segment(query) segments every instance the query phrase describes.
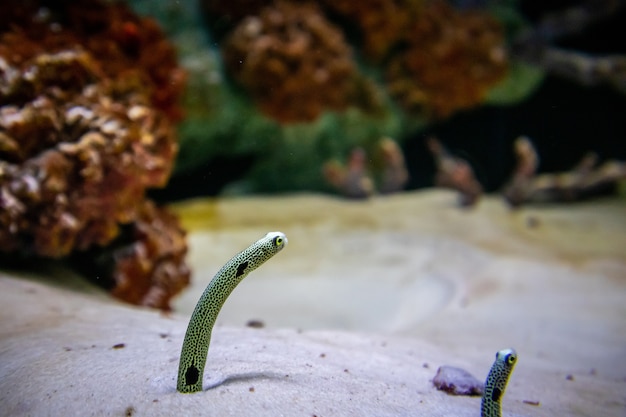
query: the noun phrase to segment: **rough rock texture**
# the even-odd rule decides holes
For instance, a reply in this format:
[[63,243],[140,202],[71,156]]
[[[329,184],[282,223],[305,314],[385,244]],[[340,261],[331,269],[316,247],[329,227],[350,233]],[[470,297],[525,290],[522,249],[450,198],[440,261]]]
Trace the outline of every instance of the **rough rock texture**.
[[479,380],[469,372],[461,368],[447,365],[439,367],[435,376],[433,379],[433,385],[438,389],[453,395],[482,395],[484,391],[484,381]]
[[[186,252],[184,233],[175,219],[164,211],[154,209],[145,199],[146,189],[164,186],[170,175],[178,147],[174,123],[181,116],[177,101],[184,78],[176,63],[175,51],[152,20],[138,18],[123,4],[106,4],[95,1],[82,3],[62,1],[51,4],[44,2],[7,2],[0,6],[0,189],[0,253],[57,258],[109,245],[122,236],[122,226],[140,229],[147,227],[146,221],[158,223],[155,227],[183,245],[162,247],[146,252],[160,257],[144,258],[143,272],[139,274],[124,264],[115,264],[112,279],[121,279],[112,285],[114,292],[124,299],[167,309],[169,299],[189,282],[189,273],[183,259]],[[133,292],[145,291],[142,297],[126,296],[128,283],[138,283]],[[169,270],[170,280],[150,273],[165,268]],[[152,284],[145,286],[146,272]],[[155,291],[163,294],[155,298]]]
[[[459,366],[481,379],[487,375],[497,349],[515,347],[520,356],[503,401],[505,416],[573,417],[592,416],[622,417],[626,404],[626,367],[623,362],[626,331],[624,297],[626,290],[626,228],[621,201],[612,200],[541,209],[524,207],[511,213],[498,198],[486,197],[471,211],[457,209],[452,191],[397,195],[356,203],[314,196],[267,199],[256,198],[187,203],[176,209],[192,232],[190,260],[199,277],[175,304],[180,313],[189,315],[209,279],[229,257],[269,230],[281,230],[289,236],[289,247],[242,282],[226,303],[213,333],[203,393],[184,395],[175,393],[178,358],[187,322],[184,316],[161,314],[119,304],[61,270],[43,269],[29,275],[5,271],[0,273],[0,408],[8,415],[261,416],[378,416],[477,417],[480,412],[480,397],[449,396],[431,384],[437,367],[445,365]],[[267,327],[256,330],[245,326],[250,319],[261,320]],[[49,275],[60,277],[51,288]],[[528,228],[530,216],[538,221]]]
[[[138,90],[149,97],[149,102],[173,120],[178,120],[181,115],[179,100],[185,80],[185,72],[178,66],[175,48],[165,37],[157,23],[153,19],[139,17],[127,6],[121,2],[107,2],[92,0],[77,2],[71,0],[49,1],[5,1],[0,6],[0,56],[20,70],[27,70],[39,54],[57,52],[78,47],[90,54],[106,77],[113,79],[130,89]],[[19,89],[10,91],[9,97],[2,97],[2,103],[19,98],[27,99],[40,88],[48,86],[52,82],[62,87],[79,90],[84,84],[74,83],[76,74],[68,70],[64,78],[53,72],[49,74],[45,72],[38,77],[18,85]],[[4,76],[11,80],[17,75],[12,72],[5,72]]]
[[[0,248],[5,251],[25,249],[41,256],[60,257],[67,255],[74,249],[83,250],[95,244],[104,245],[117,236],[119,225],[136,219],[137,202],[143,200],[146,188],[164,185],[170,174],[176,149],[175,133],[171,125],[133,90],[125,91],[108,82],[97,83],[96,64],[88,54],[77,50],[66,50],[58,53],[38,55],[29,71],[44,85],[23,105],[6,104],[0,108],[0,129],[3,145],[0,178],[3,205],[0,214],[3,226],[0,230]],[[56,79],[65,76],[76,91],[60,91]],[[27,74],[23,72],[16,84],[28,82]],[[51,80],[40,80],[36,74],[46,74]],[[7,72],[20,71],[14,67],[8,67]]]

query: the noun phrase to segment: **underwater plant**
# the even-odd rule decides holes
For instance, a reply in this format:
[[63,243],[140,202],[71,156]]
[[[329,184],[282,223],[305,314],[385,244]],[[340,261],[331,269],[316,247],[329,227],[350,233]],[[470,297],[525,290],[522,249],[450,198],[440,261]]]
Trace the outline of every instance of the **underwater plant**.
[[367,170],[366,163],[367,156],[363,148],[357,147],[350,152],[346,166],[336,160],[327,161],[323,167],[323,174],[329,184],[339,191],[343,196],[354,199],[363,199],[372,196],[375,191],[373,181]]
[[514,143],[514,149],[518,162],[512,177],[502,190],[505,201],[512,207],[518,207],[524,204],[547,202],[568,202],[582,200],[614,191],[617,186],[626,179],[626,163],[618,160],[607,160],[598,166],[598,155],[592,152],[585,154],[576,166],[569,171],[556,173],[537,174],[540,159],[537,151],[529,138],[523,136],[516,139]]
[[217,273],[208,285],[199,300],[191,316],[182,346],[178,372],[177,390],[182,393],[194,393],[202,390],[203,374],[208,352],[213,326],[224,303],[233,290],[246,276],[284,248],[288,241],[286,236],[280,232],[269,232],[263,237],[229,260]]
[[[401,191],[407,182],[409,177],[403,153],[396,141],[388,137],[382,137],[376,145],[376,155],[371,159],[365,150],[359,146],[352,149],[345,164],[335,158],[325,162],[322,168],[323,176],[329,185],[346,197],[356,199],[368,198],[377,192],[381,194],[386,195]],[[378,182],[371,177],[378,177]]]

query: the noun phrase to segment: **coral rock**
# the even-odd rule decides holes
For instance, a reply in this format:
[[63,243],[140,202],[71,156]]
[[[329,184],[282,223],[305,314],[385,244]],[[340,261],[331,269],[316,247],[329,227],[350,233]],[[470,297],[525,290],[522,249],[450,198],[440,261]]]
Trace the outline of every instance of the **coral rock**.
[[[103,251],[90,251],[87,256],[75,254],[75,263],[89,276],[97,277],[100,284],[110,287],[113,295],[130,303],[167,310],[171,310],[169,301],[172,295],[180,292],[189,282],[190,272],[184,261],[187,250],[185,235],[176,217],[164,209],[156,207],[151,201],[145,201],[138,209],[137,218]],[[97,273],[104,270],[112,271],[110,276],[101,277]]]
[[279,2],[262,9],[259,15],[246,17],[226,39],[223,48],[224,61],[229,72],[252,96],[264,113],[282,122],[312,121],[325,110],[343,110],[349,105],[354,92],[356,71],[351,52],[340,30],[328,22],[316,6],[310,3],[298,4],[286,2]]
[[[64,72],[65,68],[73,67],[83,69],[70,84],[75,87],[93,63],[80,52],[66,50],[53,55],[39,54],[18,83],[30,91],[32,85],[38,85],[34,99],[20,107],[7,104],[0,109],[0,129],[6,142],[17,145],[0,150],[2,169],[0,176],[3,200],[15,202],[1,206],[14,214],[6,218],[7,224],[0,232],[0,249],[18,246],[29,249],[39,255],[57,257],[67,256],[73,248],[85,249],[94,244],[105,245],[117,234],[118,224],[133,220],[136,202],[142,199],[146,188],[163,186],[170,174],[177,148],[174,127],[151,106],[142,119],[130,120],[127,107],[137,106],[142,97],[133,91],[120,91],[114,83],[84,84],[83,91],[62,91],[54,83],[56,71]],[[47,74],[43,79],[28,79],[29,74]],[[18,201],[23,210],[14,210]],[[76,219],[70,222],[61,220],[70,218]]]
[[323,4],[333,14],[337,14],[352,25],[357,27],[362,41],[362,46],[365,54],[370,60],[378,62],[384,58],[394,46],[404,38],[409,27],[420,7],[422,0],[398,0],[394,1],[382,0],[363,0],[359,1],[345,0],[323,0]]
[[483,100],[489,88],[502,79],[507,70],[507,57],[504,46],[504,37],[501,25],[494,19],[485,13],[476,11],[457,11],[443,1],[435,1],[423,7],[408,29],[404,49],[392,57],[387,68],[388,88],[392,96],[409,111],[426,114],[436,118],[446,117],[456,111],[473,107]]
[[[144,198],[147,188],[163,186],[168,180],[177,151],[177,138],[173,123],[180,115],[177,99],[180,92],[177,88],[183,80],[171,48],[153,21],[138,18],[124,5],[93,2],[56,2],[54,8],[37,7],[36,1],[0,6],[0,148],[0,252],[60,258],[79,251],[92,250],[110,244],[126,225],[141,229],[149,222],[163,222],[163,214],[153,214]],[[143,293],[142,297],[124,297],[121,288],[113,287],[113,293],[131,301],[163,307],[167,305],[167,300],[188,282],[189,276],[182,258],[186,250],[179,247],[168,270],[172,273],[168,279],[160,269],[165,248],[146,251],[151,286],[144,287],[145,276],[126,273],[127,279]],[[184,247],[184,233],[177,225],[164,229],[169,239],[179,239]],[[153,295],[157,287],[162,294]],[[179,284],[171,284],[176,276]]]
[[[142,89],[149,95],[151,104],[162,111],[173,120],[179,120],[182,114],[179,104],[179,97],[185,82],[185,72],[177,64],[176,52],[172,44],[167,41],[157,23],[151,19],[138,17],[132,10],[122,3],[108,3],[95,0],[76,2],[69,0],[61,0],[56,2],[32,1],[21,2],[9,1],[0,4],[0,55],[10,64],[24,71],[32,64],[46,69],[33,77],[37,80],[27,80],[18,76],[19,72],[7,74],[0,63],[0,73],[6,81],[8,75],[16,82],[30,84],[39,82],[45,85],[47,79],[63,89],[80,88],[90,78],[97,66],[101,75],[117,80],[125,79],[125,83]],[[95,67],[88,68],[85,64],[59,56],[57,52],[77,49],[77,44],[86,54],[81,57],[96,57],[98,62]],[[2,104],[20,98],[14,94],[8,94],[3,90]],[[27,87],[16,90],[22,94],[28,92]],[[73,68],[55,68],[71,64]]]

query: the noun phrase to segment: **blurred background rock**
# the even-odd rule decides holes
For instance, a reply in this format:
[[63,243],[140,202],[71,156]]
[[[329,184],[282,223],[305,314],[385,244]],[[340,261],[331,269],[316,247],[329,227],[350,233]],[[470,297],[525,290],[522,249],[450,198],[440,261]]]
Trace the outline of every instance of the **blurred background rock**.
[[[547,172],[569,169],[588,151],[595,151],[601,159],[626,157],[622,142],[626,134],[623,66],[614,60],[614,77],[593,76],[583,81],[576,69],[565,75],[550,61],[536,56],[552,56],[552,51],[572,51],[570,66],[576,68],[580,59],[623,55],[626,48],[619,35],[625,12],[621,1],[576,2],[564,1],[536,2],[508,0],[461,1],[375,0],[360,2],[337,2],[239,1],[229,2],[184,0],[155,3],[143,0],[130,1],[137,13],[156,17],[178,49],[181,63],[188,71],[189,81],[183,104],[187,115],[180,126],[181,148],[174,176],[166,190],[155,194],[157,199],[178,199],[191,196],[258,192],[333,191],[320,172],[325,162],[346,159],[357,146],[372,156],[383,135],[397,140],[405,154],[409,174],[408,190],[433,185],[435,167],[424,140],[433,134],[445,143],[450,151],[468,159],[487,192],[497,190],[508,180],[516,163],[512,145],[519,135],[531,136],[541,156],[540,171]],[[584,16],[573,22],[562,17],[567,15]],[[382,175],[375,163],[373,176]]]

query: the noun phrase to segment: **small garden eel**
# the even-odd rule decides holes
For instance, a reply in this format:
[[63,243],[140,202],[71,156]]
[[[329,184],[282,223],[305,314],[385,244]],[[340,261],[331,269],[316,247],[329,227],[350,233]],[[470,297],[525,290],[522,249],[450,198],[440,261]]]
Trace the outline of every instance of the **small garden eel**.
[[286,236],[280,232],[270,232],[231,259],[221,268],[208,285],[199,300],[190,319],[182,347],[179,365],[177,385],[177,390],[182,393],[194,393],[202,390],[203,374],[208,352],[212,329],[216,321],[217,316],[225,301],[234,289],[246,276],[284,248],[288,242]]
[[517,360],[517,354],[515,350],[511,349],[505,349],[496,353],[496,358],[491,368],[486,381],[481,406],[481,417],[502,417],[502,411],[501,400],[510,376]]

